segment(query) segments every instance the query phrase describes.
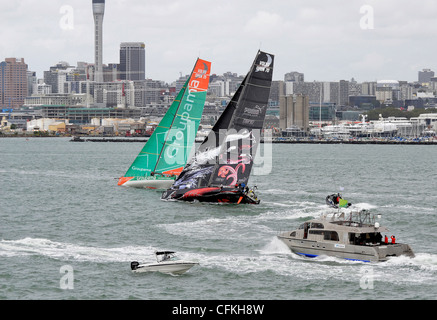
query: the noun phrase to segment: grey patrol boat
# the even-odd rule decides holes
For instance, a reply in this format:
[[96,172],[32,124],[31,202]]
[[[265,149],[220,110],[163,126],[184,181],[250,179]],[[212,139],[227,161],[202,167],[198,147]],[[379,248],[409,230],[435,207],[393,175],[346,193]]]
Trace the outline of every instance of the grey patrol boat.
[[396,243],[394,235],[390,240],[385,236],[383,240],[382,234],[390,231],[385,227],[380,225],[378,221],[375,221],[375,216],[367,210],[360,211],[340,212],[328,215],[323,215],[319,218],[309,220],[305,222],[296,230],[280,233],[277,237],[287,245],[290,249],[294,253],[308,257],[315,257],[322,255],[367,262],[373,262],[384,261],[393,256],[398,256],[405,255],[410,257],[414,257],[414,253],[408,244]]

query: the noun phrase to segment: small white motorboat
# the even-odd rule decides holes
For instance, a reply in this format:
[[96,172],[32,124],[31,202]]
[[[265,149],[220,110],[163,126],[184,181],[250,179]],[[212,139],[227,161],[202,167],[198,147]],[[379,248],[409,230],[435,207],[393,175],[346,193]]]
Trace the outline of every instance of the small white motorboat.
[[131,268],[133,272],[158,272],[171,274],[175,275],[179,275],[184,273],[190,269],[195,265],[200,263],[192,261],[181,260],[177,257],[174,251],[157,251],[155,253],[157,261],[156,263],[140,263],[136,261],[131,262]]

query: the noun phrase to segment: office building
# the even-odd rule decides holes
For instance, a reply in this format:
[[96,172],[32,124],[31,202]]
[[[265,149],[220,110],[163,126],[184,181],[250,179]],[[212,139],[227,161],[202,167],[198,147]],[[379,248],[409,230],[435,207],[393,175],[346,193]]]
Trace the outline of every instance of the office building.
[[27,71],[28,83],[28,87],[27,96],[31,96],[36,90],[38,82],[38,78],[37,77],[36,72],[32,71]]
[[423,69],[423,70],[418,72],[418,82],[421,84],[426,84],[426,85],[430,83],[432,78],[434,77],[434,72],[429,69]]
[[120,73],[120,80],[145,80],[145,44],[142,42],[125,42],[120,44],[120,63],[119,67]]
[[24,99],[28,93],[28,77],[27,72],[28,67],[23,58],[19,59],[13,58],[6,58],[5,61],[0,63],[0,107],[5,108],[18,109],[23,105]]

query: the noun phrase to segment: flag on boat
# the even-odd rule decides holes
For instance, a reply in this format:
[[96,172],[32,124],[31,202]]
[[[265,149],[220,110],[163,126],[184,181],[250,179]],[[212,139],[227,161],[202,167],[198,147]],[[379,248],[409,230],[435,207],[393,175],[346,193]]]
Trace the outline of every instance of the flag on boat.
[[338,206],[341,207],[348,207],[349,205],[348,201],[344,199],[341,198],[340,197]]

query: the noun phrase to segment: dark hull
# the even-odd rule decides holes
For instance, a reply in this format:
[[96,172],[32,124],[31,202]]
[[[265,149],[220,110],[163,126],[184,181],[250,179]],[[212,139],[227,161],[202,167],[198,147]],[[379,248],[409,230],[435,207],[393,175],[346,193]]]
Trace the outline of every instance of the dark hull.
[[331,194],[333,195],[328,195],[326,198],[326,204],[331,207],[336,208],[338,208],[338,202],[336,201],[337,195],[338,194]]
[[184,189],[176,190],[170,189],[166,191],[162,194],[162,200],[175,200],[191,202],[198,201],[198,202],[219,203],[249,204],[258,204],[261,202],[256,198],[250,196],[246,193],[236,188],[228,188],[210,187],[205,188],[191,189]]
[[[342,200],[343,200],[340,194],[336,193],[338,194],[332,194],[327,196],[326,199],[326,204],[331,207],[335,208],[339,208],[340,206],[339,201]],[[348,207],[351,206],[351,203],[347,203],[347,207]],[[346,206],[343,205],[343,207],[346,207]]]

